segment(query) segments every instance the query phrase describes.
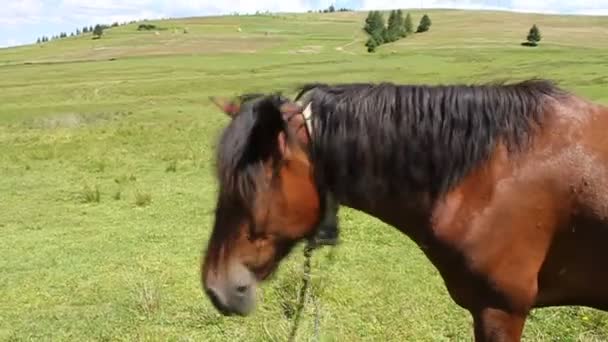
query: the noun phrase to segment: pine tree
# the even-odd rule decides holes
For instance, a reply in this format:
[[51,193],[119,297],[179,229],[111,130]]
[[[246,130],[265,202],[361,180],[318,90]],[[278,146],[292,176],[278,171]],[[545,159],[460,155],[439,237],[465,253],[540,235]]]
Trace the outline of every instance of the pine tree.
[[365,45],[367,47],[367,51],[371,53],[374,52],[375,52],[376,48],[381,44],[379,44],[374,36],[371,36],[368,40]]
[[385,27],[384,19],[382,13],[378,11],[370,11],[366,19],[364,29],[369,35],[375,39],[378,46],[384,43],[384,39],[383,39]]
[[100,39],[103,34],[103,28],[100,24],[96,25],[93,31],[93,39]]
[[396,14],[397,26],[398,37],[406,37],[407,35],[407,33],[405,29],[404,22],[403,13],[401,9],[399,9]]
[[376,11],[374,17],[374,26],[375,30],[373,31],[372,35],[376,40],[379,46],[385,42],[384,38],[385,26],[385,21],[383,15],[380,11]]
[[404,27],[406,34],[409,34],[414,33],[413,22],[412,18],[410,13],[407,14],[404,22]]
[[420,22],[418,27],[417,32],[420,33],[428,31],[431,25],[432,24],[430,19],[426,13],[422,18]]
[[533,46],[537,46],[538,43],[542,38],[540,31],[536,25],[534,24],[530,30],[527,36],[527,40],[529,45]]
[[397,11],[393,10],[390,14],[388,22],[388,26],[384,35],[384,37],[387,42],[391,42],[395,41],[401,37],[399,21]]
[[80,29],[78,29],[77,28],[76,33],[77,36],[81,35],[81,33]]
[[38,38],[36,42],[36,44],[40,44],[41,42],[41,38]]
[[375,11],[370,11],[368,14],[367,18],[365,20],[365,25],[363,29],[367,34],[372,35],[375,30],[375,21],[374,23],[375,16]]

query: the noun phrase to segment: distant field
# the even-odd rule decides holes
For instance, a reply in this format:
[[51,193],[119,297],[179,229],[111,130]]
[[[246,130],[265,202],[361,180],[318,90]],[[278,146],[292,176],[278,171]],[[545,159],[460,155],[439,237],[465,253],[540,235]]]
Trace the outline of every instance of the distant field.
[[[211,227],[216,185],[212,170],[215,141],[228,119],[208,102],[209,95],[230,95],[247,91],[291,91],[299,84],[311,81],[388,81],[414,83],[474,83],[541,77],[557,80],[562,87],[599,102],[608,103],[608,17],[551,16],[474,11],[428,11],[433,23],[430,32],[381,46],[375,54],[366,53],[361,27],[366,13],[351,13],[195,18],[153,22],[166,30],[139,32],[134,24],[107,30],[102,39],[94,40],[87,36],[0,51],[0,275],[0,340],[60,340],[285,341],[291,327],[303,260],[299,249],[285,262],[274,279],[264,286],[257,315],[246,319],[221,317],[202,294],[199,278],[199,261]],[[437,272],[409,239],[377,220],[352,210],[341,210],[344,243],[332,252],[326,249],[314,255],[314,295],[319,305],[321,339],[329,341],[471,341],[471,320],[467,313],[451,301]],[[527,341],[608,341],[608,314],[584,308],[556,308],[535,311],[525,328]],[[526,48],[519,45],[534,22],[544,35],[539,48]],[[308,303],[299,336],[302,341],[313,337],[313,304]],[[411,11],[416,24],[423,13]]]

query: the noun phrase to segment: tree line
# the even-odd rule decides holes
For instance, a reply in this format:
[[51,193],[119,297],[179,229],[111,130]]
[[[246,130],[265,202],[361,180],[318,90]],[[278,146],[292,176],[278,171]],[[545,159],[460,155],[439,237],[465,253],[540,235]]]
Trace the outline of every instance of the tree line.
[[406,37],[411,34],[425,32],[429,30],[432,23],[430,17],[426,14],[423,15],[415,32],[413,22],[410,12],[404,17],[401,9],[396,10],[391,10],[387,25],[386,24],[382,12],[378,11],[370,11],[366,19],[363,29],[370,37],[365,44],[369,52],[375,52],[376,48],[383,44],[393,42]]
[[110,25],[104,24],[97,24],[94,26],[85,26],[81,28],[77,28],[75,31],[70,33],[62,32],[57,35],[54,35],[50,37],[46,36],[39,37],[37,40],[37,44],[44,43],[50,41],[59,39],[63,39],[69,37],[81,36],[91,34],[94,40],[100,38],[103,34],[104,30],[115,27],[136,23],[135,21],[121,23],[115,22]]
[[[325,13],[344,12],[349,12],[354,10],[347,8],[340,8],[336,9],[334,5],[332,3],[328,8],[324,9],[320,9],[319,8],[318,13]],[[308,10],[308,13],[312,13],[317,12],[314,10]]]

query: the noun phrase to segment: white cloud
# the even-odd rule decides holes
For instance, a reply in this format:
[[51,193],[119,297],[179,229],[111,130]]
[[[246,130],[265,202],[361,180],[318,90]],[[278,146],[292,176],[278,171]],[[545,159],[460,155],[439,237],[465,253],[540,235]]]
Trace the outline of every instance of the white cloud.
[[0,13],[0,25],[16,25],[36,22],[41,19],[44,12],[44,3],[40,0],[22,0],[20,1],[9,1],[8,4],[2,4],[3,7]]
[[587,14],[595,14],[600,15],[608,12],[608,0],[585,0],[569,1],[571,2],[560,0],[511,0],[511,7],[517,10],[529,12],[558,13]]
[[447,8],[470,9],[478,9],[503,8],[497,4],[506,2],[504,1],[493,1],[494,4],[488,4],[489,1],[477,0],[364,0],[361,8],[365,10],[378,9],[411,8],[411,9],[426,8]]
[[3,42],[0,42],[0,48],[8,47],[13,46],[19,45],[20,44],[19,41],[18,41],[14,39],[9,39]]
[[72,22],[87,23],[91,24],[96,23],[111,23],[117,21],[121,22],[124,21],[148,18],[159,18],[164,16],[163,12],[158,11],[158,6],[155,6],[155,1],[147,0],[137,0],[125,1],[113,0],[97,1],[75,0],[63,0],[60,6],[61,10],[65,17],[65,21]]
[[608,14],[608,0],[579,0],[575,1],[555,0],[363,0],[362,9],[368,10],[373,9],[416,8],[446,8],[469,9],[505,9],[522,12],[558,13],[587,14],[601,15]]

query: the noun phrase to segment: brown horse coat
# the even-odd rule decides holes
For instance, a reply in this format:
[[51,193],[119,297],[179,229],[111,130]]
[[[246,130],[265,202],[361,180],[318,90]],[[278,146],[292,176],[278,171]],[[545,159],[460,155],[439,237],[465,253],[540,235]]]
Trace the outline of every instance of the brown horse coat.
[[[608,310],[608,248],[608,109],[558,89],[550,82],[533,80],[511,85],[457,86],[420,86],[384,84],[311,85],[303,88],[297,103],[279,96],[260,96],[235,107],[233,103],[220,103],[222,109],[233,105],[231,125],[225,130],[218,152],[218,175],[220,190],[216,220],[202,268],[203,285],[219,311],[247,315],[253,308],[256,284],[268,277],[296,242],[312,235],[322,218],[336,213],[322,209],[329,194],[342,205],[361,210],[388,223],[414,240],[440,272],[452,299],[474,315],[476,341],[519,341],[528,312],[536,306],[581,305]],[[309,104],[312,111],[310,127],[301,113]]]

